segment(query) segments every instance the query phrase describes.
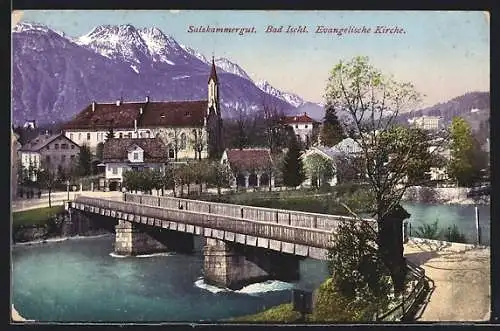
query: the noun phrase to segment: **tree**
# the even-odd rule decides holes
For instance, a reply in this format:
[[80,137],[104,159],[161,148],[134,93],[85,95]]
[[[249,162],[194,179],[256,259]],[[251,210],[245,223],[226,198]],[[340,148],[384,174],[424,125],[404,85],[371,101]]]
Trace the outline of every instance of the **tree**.
[[191,139],[191,143],[195,152],[195,159],[201,160],[202,158],[202,152],[205,148],[207,140],[207,135],[205,130],[201,128],[195,128],[197,129],[193,129],[193,135]]
[[332,165],[332,161],[320,155],[316,154],[312,154],[305,158],[304,161],[305,168],[309,177],[311,178],[311,184],[319,188],[325,182],[326,182],[333,177],[335,173]]
[[412,110],[421,99],[411,83],[401,83],[385,75],[370,64],[367,57],[357,57],[346,63],[341,61],[332,69],[326,88],[327,103],[337,110],[341,109],[349,115],[342,124],[344,133],[360,146],[360,156],[363,161],[363,166],[355,170],[364,176],[375,197],[376,210],[373,216],[377,217],[378,229],[377,242],[380,256],[390,272],[395,291],[400,292],[404,287],[404,281],[407,269],[403,254],[402,221],[410,215],[400,205],[401,198],[408,187],[419,184],[418,176],[411,176],[412,173],[418,172],[415,168],[428,170],[432,162],[432,156],[442,150],[442,144],[430,151],[431,136],[417,129],[412,129],[395,125],[399,113]]
[[293,137],[290,141],[289,150],[288,150],[283,163],[283,181],[285,186],[290,187],[296,187],[300,185],[305,179],[305,175],[304,166],[301,157],[301,153],[296,137],[294,140]]
[[78,157],[78,159],[79,175],[83,177],[83,176],[87,176],[91,174],[91,162],[92,154],[88,145],[84,144],[80,146],[80,151]]
[[448,173],[451,178],[455,179],[460,186],[471,186],[481,178],[481,170],[484,166],[484,156],[477,141],[473,137],[470,125],[462,118],[456,116],[452,121],[450,129],[450,135],[451,141],[450,145],[451,153],[451,159],[448,165]]
[[103,156],[104,144],[105,143],[99,142],[96,147],[96,158],[101,161],[103,160]]
[[220,163],[220,162],[215,161],[211,163],[209,170],[208,182],[216,186],[217,190],[218,197],[222,196],[221,195],[221,187],[228,187],[231,175],[229,171],[227,166]]
[[325,116],[321,130],[320,134],[321,144],[325,146],[334,146],[344,139],[345,137],[342,126],[337,116],[335,108],[332,104],[327,104],[325,111]]
[[151,184],[152,188],[156,190],[158,197],[160,194],[160,189],[163,189],[164,185],[163,178],[164,176],[162,172],[159,168],[154,168],[156,169],[150,170],[151,174]]
[[38,182],[40,187],[42,188],[46,188],[48,190],[49,206],[50,208],[51,206],[51,194],[53,189],[57,183],[57,174],[45,165],[41,165],[41,168],[36,171],[37,181]]
[[112,126],[111,126],[106,134],[105,139],[106,142],[108,139],[112,139],[115,138],[114,130]]
[[284,133],[283,130],[283,126],[281,122],[284,114],[274,102],[269,100],[270,99],[264,96],[261,107],[261,115],[264,126],[267,146],[270,150],[273,154],[282,148],[280,147],[284,147],[282,138]]
[[139,190],[139,179],[138,174],[136,171],[131,170],[127,170],[122,173],[123,180],[123,186],[129,191],[135,191]]

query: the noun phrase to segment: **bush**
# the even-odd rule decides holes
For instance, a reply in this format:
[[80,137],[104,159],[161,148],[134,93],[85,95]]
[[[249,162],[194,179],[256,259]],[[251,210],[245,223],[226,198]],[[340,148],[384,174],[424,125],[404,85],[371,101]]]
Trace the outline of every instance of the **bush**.
[[438,221],[437,219],[434,223],[430,224],[424,224],[418,227],[416,231],[416,236],[420,238],[422,238],[434,240],[439,239],[441,232],[438,225]]
[[54,207],[39,208],[22,211],[16,212],[13,213],[13,227],[38,225],[42,225],[46,224],[57,215],[64,212],[64,206],[52,206]]
[[277,306],[256,314],[239,317],[231,319],[230,321],[255,322],[268,322],[289,323],[296,322],[301,318],[301,314],[298,312],[293,310],[293,305],[289,303]]
[[454,224],[452,227],[448,227],[448,231],[446,232],[445,237],[448,242],[465,243],[466,243],[466,239],[464,234],[460,232],[457,226],[457,225]]

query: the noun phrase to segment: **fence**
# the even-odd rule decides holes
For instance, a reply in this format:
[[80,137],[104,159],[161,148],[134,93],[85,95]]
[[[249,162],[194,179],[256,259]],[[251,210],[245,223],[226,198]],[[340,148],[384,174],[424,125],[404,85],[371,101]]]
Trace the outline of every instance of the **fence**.
[[[168,208],[173,208],[205,213],[222,215],[255,220],[266,222],[270,222],[300,227],[321,229],[331,231],[335,229],[340,222],[350,221],[359,222],[356,218],[343,216],[312,213],[297,211],[286,210],[240,205],[225,203],[219,203],[169,197],[157,197],[149,195],[130,194],[126,193],[124,196],[124,201],[142,204],[150,206],[158,206]],[[370,219],[366,219],[375,231],[377,226],[376,221]]]
[[408,273],[407,278],[409,282],[413,286],[407,295],[406,291],[400,303],[388,311],[380,315],[375,316],[375,321],[400,321],[411,320],[420,305],[421,304],[425,294],[429,289],[427,280],[424,269],[408,261],[407,260]]

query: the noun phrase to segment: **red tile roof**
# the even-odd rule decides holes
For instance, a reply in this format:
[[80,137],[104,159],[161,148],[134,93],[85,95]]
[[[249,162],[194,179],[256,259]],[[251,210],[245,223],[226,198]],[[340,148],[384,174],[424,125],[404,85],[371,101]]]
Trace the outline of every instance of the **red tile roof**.
[[112,138],[114,139],[109,139],[104,143],[103,154],[103,162],[120,162],[127,161],[128,157],[128,151],[129,147],[136,145],[140,147],[144,150],[144,162],[168,162],[168,151],[166,146],[160,138]]
[[230,149],[226,150],[228,161],[230,166],[233,171],[250,171],[256,169],[269,169],[273,163],[269,149]]
[[134,128],[134,120],[137,120],[137,127],[144,127],[167,126],[175,127],[198,126],[203,126],[204,122],[204,117],[207,111],[207,100],[199,101],[150,102],[138,102],[122,103],[118,105],[115,103],[97,103],[88,105],[83,111],[78,114],[70,121],[62,127],[67,130],[74,129],[101,129],[108,130],[110,127],[126,129]]
[[285,124],[304,123],[312,123],[315,121],[306,114],[308,113],[304,113],[301,115],[287,116],[283,118],[283,123]]

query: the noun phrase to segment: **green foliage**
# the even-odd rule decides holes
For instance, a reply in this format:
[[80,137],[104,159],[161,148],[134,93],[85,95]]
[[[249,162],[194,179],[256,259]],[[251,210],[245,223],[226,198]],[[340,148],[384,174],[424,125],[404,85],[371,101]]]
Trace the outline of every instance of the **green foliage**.
[[356,310],[363,311],[363,318],[372,318],[373,314],[377,312],[385,309],[388,303],[391,286],[389,273],[378,253],[377,240],[377,234],[367,223],[351,222],[342,222],[337,228],[332,245],[328,252],[328,264],[335,288],[341,295],[351,302],[352,307],[356,307]]
[[101,161],[103,160],[103,155],[104,143],[100,142],[99,142],[96,147],[96,158]]
[[91,175],[91,164],[92,154],[88,145],[84,144],[80,146],[80,151],[78,157],[78,168],[79,176],[86,176]]
[[331,105],[327,105],[325,111],[325,116],[322,128],[320,133],[320,137],[322,145],[329,146],[331,147],[336,145],[344,139],[345,135],[341,124],[336,114],[335,108]]
[[301,152],[298,143],[296,139],[291,139],[291,142],[289,146],[289,149],[285,157],[282,170],[283,176],[283,182],[285,186],[290,187],[296,187],[300,185],[305,179],[305,172],[303,163],[301,157]]
[[21,226],[42,225],[46,224],[50,219],[56,215],[60,214],[64,212],[64,206],[60,205],[62,206],[58,206],[39,208],[22,211],[12,213],[13,221],[13,227],[16,228]]
[[479,145],[472,135],[472,131],[470,126],[463,118],[455,117],[452,122],[450,129],[451,142],[450,146],[451,152],[451,159],[448,165],[448,173],[450,177],[457,181],[460,186],[471,186],[481,178],[481,169],[486,166],[486,158]]
[[456,224],[452,225],[454,226],[448,228],[448,230],[445,234],[446,241],[450,242],[463,243],[467,243],[466,238],[464,234],[460,232]]
[[416,233],[417,237],[422,238],[434,240],[439,239],[440,235],[441,235],[441,231],[438,224],[440,222],[437,220],[431,224],[423,224],[417,228]]
[[312,184],[316,187],[321,187],[323,183],[327,183],[335,174],[332,162],[328,159],[318,154],[314,154],[307,156],[304,160],[304,165],[308,176],[314,180]]
[[240,322],[267,322],[288,323],[292,323],[297,321],[301,318],[301,314],[298,312],[293,310],[293,305],[289,303],[276,306],[264,311],[253,315],[250,315],[234,318],[229,321]]
[[114,130],[113,127],[110,127],[110,128],[106,134],[105,139],[106,142],[108,139],[112,139],[115,138]]

